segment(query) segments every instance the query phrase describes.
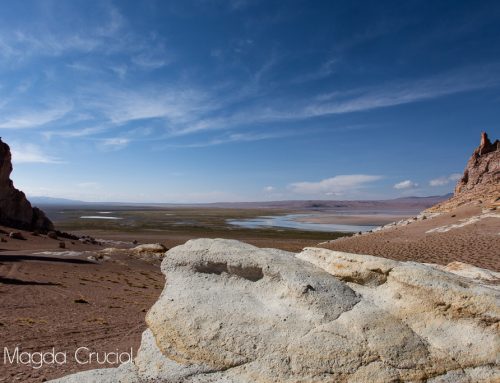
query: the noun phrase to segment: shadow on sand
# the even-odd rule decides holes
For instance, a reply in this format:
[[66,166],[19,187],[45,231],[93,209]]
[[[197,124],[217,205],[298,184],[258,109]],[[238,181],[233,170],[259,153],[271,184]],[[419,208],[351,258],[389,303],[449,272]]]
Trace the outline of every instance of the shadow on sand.
[[47,282],[27,281],[10,278],[0,277],[0,284],[15,285],[41,285],[54,286],[61,285],[58,283]]
[[8,255],[0,254],[0,262],[12,262],[33,261],[56,262],[60,263],[83,264],[94,264],[96,263],[88,260],[71,258],[62,258],[46,256],[28,255]]
[[[13,262],[33,261],[54,262],[62,263],[79,264],[95,264],[95,262],[90,261],[81,259],[63,258],[52,257],[32,255],[8,255],[2,254],[0,257],[0,264],[4,263]],[[2,277],[0,275],[0,284],[15,285],[39,285],[56,286],[60,283],[45,282],[31,281],[27,281],[18,279]]]

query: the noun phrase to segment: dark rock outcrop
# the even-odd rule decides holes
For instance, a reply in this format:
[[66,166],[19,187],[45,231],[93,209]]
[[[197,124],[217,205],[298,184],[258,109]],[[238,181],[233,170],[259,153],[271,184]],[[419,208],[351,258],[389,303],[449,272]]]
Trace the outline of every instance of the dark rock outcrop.
[[485,132],[481,136],[480,146],[476,148],[468,161],[462,177],[457,183],[453,197],[446,201],[428,210],[435,211],[447,211],[459,206],[470,204],[480,204],[487,208],[500,206],[500,143],[498,139],[492,143]]
[[15,188],[10,177],[12,170],[11,152],[9,146],[0,139],[0,224],[6,226],[26,230],[38,230],[44,232],[54,229],[53,223],[47,218],[43,211],[31,205],[23,192]]

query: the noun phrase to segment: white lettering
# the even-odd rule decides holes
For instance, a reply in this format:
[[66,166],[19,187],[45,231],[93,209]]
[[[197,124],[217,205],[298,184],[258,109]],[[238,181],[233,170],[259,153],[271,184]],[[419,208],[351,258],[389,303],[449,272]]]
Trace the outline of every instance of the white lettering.
[[[119,356],[119,360],[121,364],[125,363],[129,363],[132,362],[133,354],[133,350],[131,347],[130,352],[131,353],[127,353],[125,352],[120,354]],[[128,358],[124,360],[122,360],[122,356],[126,356]]]
[[80,360],[78,356],[79,352],[82,350],[86,350],[88,353],[89,349],[86,347],[79,347],[75,352],[74,357],[75,355],[75,361],[79,364],[88,364],[90,363],[88,359],[87,360],[86,362]]
[[[18,364],[31,365],[33,369],[38,369],[46,365],[51,365],[55,364],[60,365],[67,363],[67,356],[65,352],[56,352],[54,347],[50,352],[33,352],[21,351],[18,346],[10,351],[8,347],[4,347],[3,354],[3,360],[4,364],[10,363],[11,364],[17,363]],[[74,353],[75,362],[81,365],[85,365],[95,363],[102,365],[108,364],[113,365],[128,363],[132,362],[133,358],[133,350],[131,347],[130,352],[124,352],[120,353],[119,350],[112,352],[98,352],[92,351],[87,347],[83,346],[78,348]]]
[[6,359],[8,359],[10,364],[13,364],[15,359],[16,361],[18,358],[19,349],[17,346],[14,350],[14,353],[11,360],[10,356],[9,351],[7,347],[4,347],[4,364],[7,364]]

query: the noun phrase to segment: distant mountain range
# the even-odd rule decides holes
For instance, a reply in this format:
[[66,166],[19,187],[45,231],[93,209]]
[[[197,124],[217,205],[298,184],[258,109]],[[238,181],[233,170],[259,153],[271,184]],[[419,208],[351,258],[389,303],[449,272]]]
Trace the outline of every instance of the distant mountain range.
[[452,194],[439,196],[417,197],[415,196],[384,200],[325,200],[292,200],[284,201],[252,202],[220,203],[207,204],[210,206],[225,208],[263,208],[307,210],[336,210],[340,211],[345,210],[362,210],[364,211],[372,209],[394,210],[417,209],[419,208],[424,209],[446,200],[452,196]]
[[438,196],[418,197],[414,196],[385,200],[357,200],[349,201],[327,200],[299,200],[277,201],[253,202],[230,202],[187,204],[159,203],[138,203],[116,202],[90,202],[61,198],[57,198],[42,196],[36,196],[30,197],[31,203],[38,206],[100,206],[106,205],[121,206],[160,206],[164,207],[187,206],[214,207],[220,208],[279,209],[306,210],[358,210],[381,209],[388,210],[425,209],[450,198],[452,194]]
[[74,205],[93,204],[90,202],[75,200],[62,198],[58,198],[42,196],[29,196],[28,198],[33,205]]

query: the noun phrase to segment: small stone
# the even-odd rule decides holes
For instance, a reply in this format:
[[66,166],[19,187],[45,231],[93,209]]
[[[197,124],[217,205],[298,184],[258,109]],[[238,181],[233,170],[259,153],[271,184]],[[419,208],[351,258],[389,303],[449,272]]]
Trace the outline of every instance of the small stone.
[[78,298],[80,299],[76,299],[75,298],[74,303],[83,304],[88,304],[90,303],[86,300],[82,298]]
[[21,232],[10,232],[9,235],[10,238],[20,240],[25,240],[25,238]]

